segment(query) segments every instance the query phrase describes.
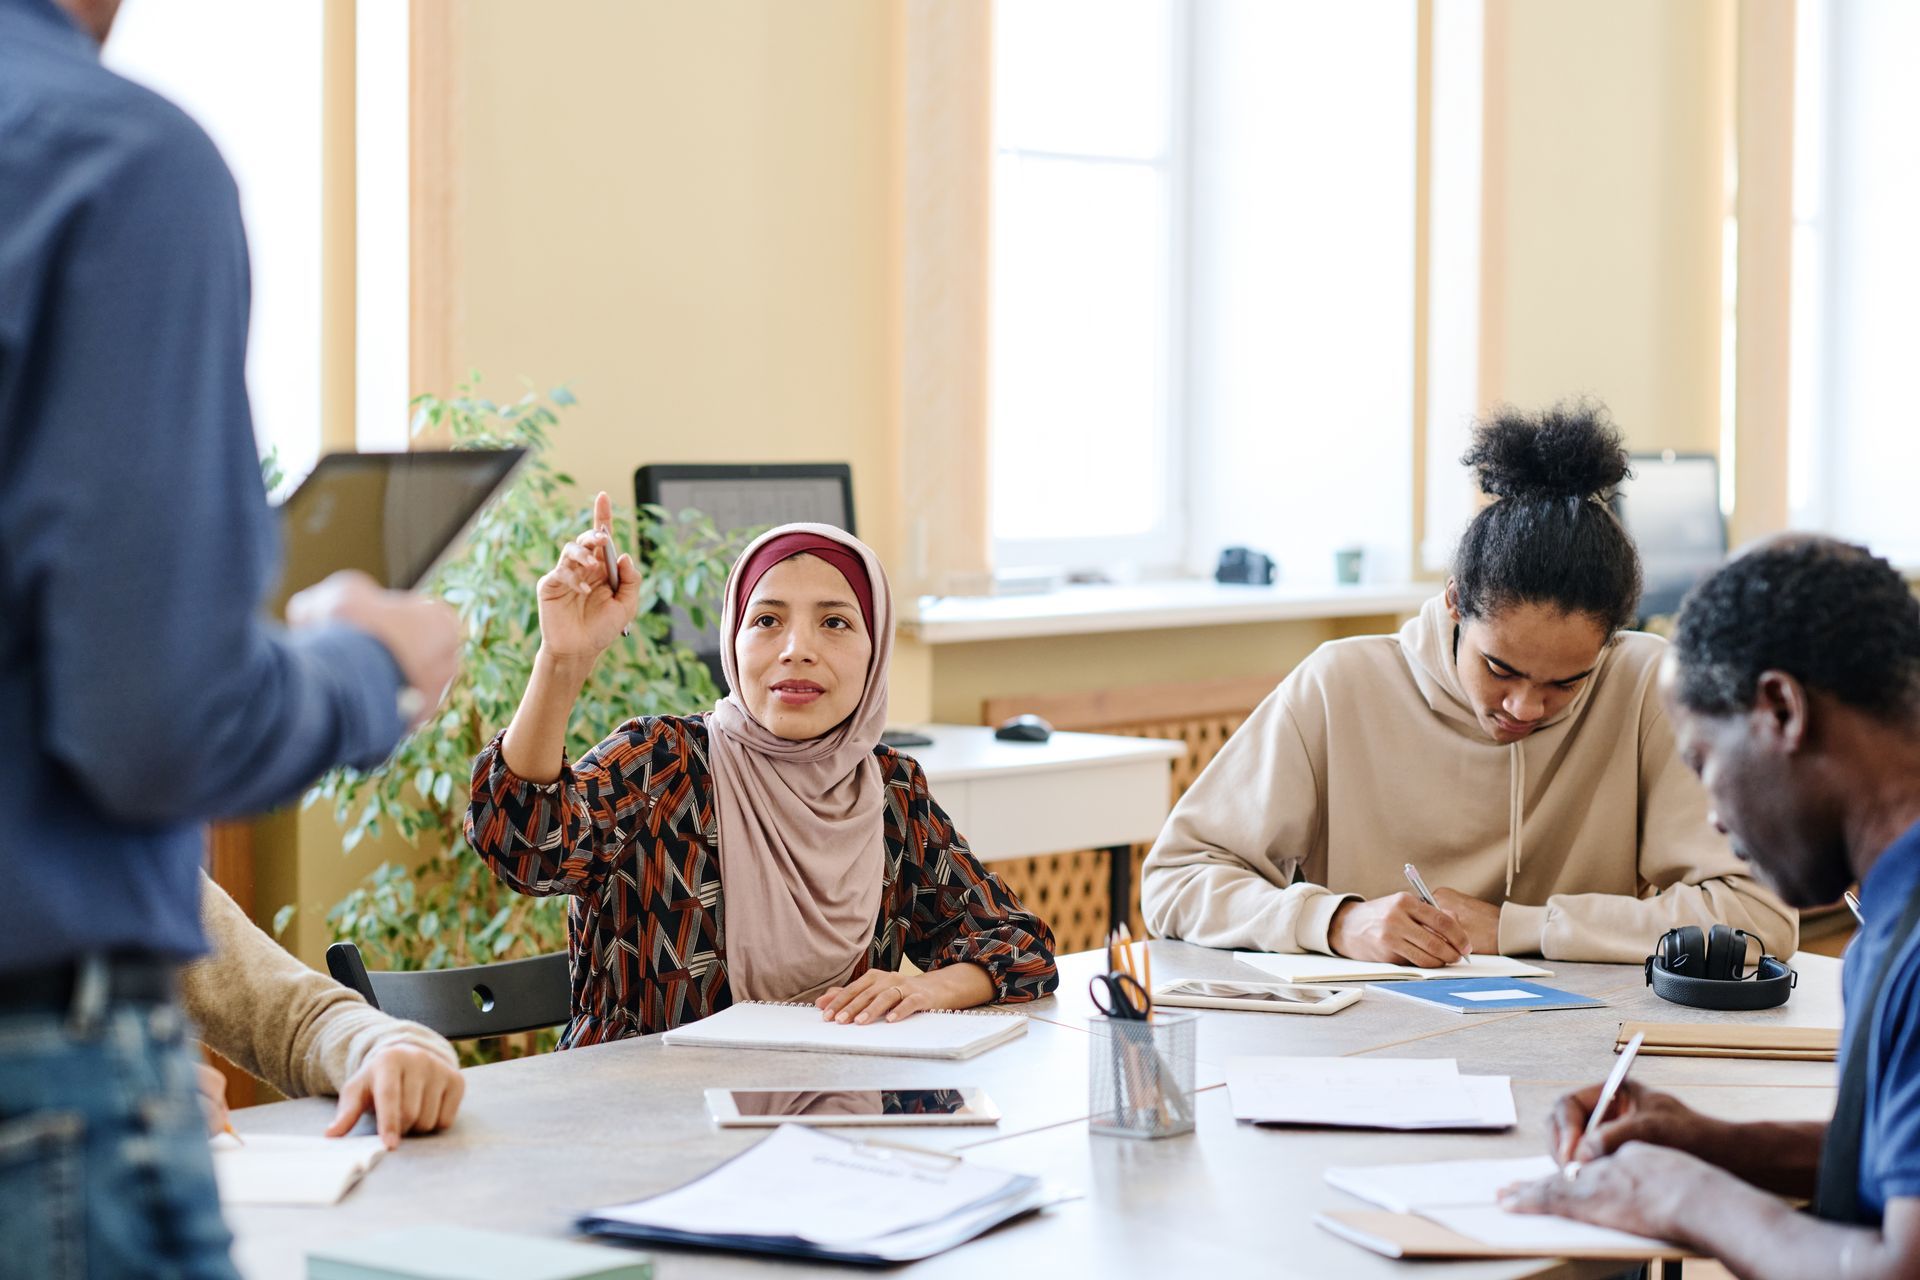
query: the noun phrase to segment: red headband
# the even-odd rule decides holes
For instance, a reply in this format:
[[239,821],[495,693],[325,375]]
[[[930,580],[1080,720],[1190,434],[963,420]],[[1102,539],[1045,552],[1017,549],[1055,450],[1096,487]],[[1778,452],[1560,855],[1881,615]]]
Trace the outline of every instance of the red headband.
[[759,547],[741,568],[735,602],[736,612],[733,629],[736,635],[744,620],[745,607],[757,583],[774,565],[802,554],[814,555],[830,564],[844,576],[856,598],[869,634],[873,628],[873,610],[872,587],[864,562],[852,549],[827,537],[807,532],[795,532],[770,539]]

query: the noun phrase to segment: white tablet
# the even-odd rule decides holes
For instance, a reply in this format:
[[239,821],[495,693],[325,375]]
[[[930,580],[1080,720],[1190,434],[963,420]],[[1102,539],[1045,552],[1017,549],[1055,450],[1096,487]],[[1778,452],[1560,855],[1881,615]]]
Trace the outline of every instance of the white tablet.
[[1359,989],[1263,982],[1211,979],[1183,979],[1157,986],[1152,997],[1155,1003],[1171,1007],[1223,1008],[1270,1012],[1325,1015],[1335,1013],[1357,1001],[1361,994]]
[[739,1089],[711,1088],[704,1091],[709,1114],[720,1127],[776,1126],[791,1123],[827,1126],[997,1125],[1000,1114],[983,1089],[972,1087],[949,1088],[801,1089]]

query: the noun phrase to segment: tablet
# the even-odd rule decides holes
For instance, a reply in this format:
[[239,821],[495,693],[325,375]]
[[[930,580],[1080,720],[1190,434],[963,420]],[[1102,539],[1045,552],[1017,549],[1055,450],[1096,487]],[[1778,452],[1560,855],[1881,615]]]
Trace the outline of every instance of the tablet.
[[712,1088],[705,1090],[707,1108],[715,1123],[722,1127],[776,1126],[791,1123],[830,1126],[996,1125],[1001,1116],[983,1089],[972,1087],[947,1088],[797,1089],[748,1088],[742,1089]]
[[382,586],[406,591],[417,587],[447,555],[463,546],[465,533],[490,500],[506,486],[528,454],[522,448],[381,453],[327,454],[280,507],[284,560],[279,585],[269,604],[273,617],[283,617],[288,598],[339,570],[363,570]]
[[1183,979],[1157,986],[1152,997],[1155,1003],[1172,1007],[1224,1008],[1280,1013],[1332,1014],[1356,1002],[1362,994],[1358,988],[1341,988],[1280,983],[1209,979]]

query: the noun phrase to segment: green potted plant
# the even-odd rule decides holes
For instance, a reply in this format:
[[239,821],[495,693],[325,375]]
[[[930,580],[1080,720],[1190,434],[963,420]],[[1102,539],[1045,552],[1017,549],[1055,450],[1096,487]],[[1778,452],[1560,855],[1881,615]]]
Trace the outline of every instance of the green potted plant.
[[[335,770],[314,786],[304,803],[330,802],[343,831],[343,851],[390,830],[408,842],[421,860],[410,867],[387,861],[328,913],[331,937],[356,942],[371,969],[431,969],[476,964],[556,951],[567,945],[564,900],[527,898],[501,886],[468,847],[463,830],[473,758],[513,715],[540,642],[535,581],[552,566],[563,543],[591,524],[591,508],[577,500],[572,478],[553,469],[545,456],[560,410],[575,402],[565,389],[496,404],[468,385],[450,399],[424,395],[415,401],[412,431],[450,439],[454,448],[528,447],[532,455],[516,481],[476,522],[466,549],[438,571],[429,589],[456,607],[466,628],[459,674],[437,712],[375,771]],[[656,605],[679,605],[697,626],[708,626],[737,543],[721,536],[704,516],[645,507],[636,512],[615,507],[615,530],[637,527],[647,550],[639,613],[630,635],[604,654],[574,710],[568,752],[573,759],[633,715],[686,714],[711,705],[718,693],[709,671],[693,653],[670,642],[670,623]],[[510,1050],[484,1043],[464,1048],[468,1060],[486,1060]],[[527,1041],[534,1049],[551,1046],[554,1032]],[[283,929],[293,909],[288,906],[275,921]]]

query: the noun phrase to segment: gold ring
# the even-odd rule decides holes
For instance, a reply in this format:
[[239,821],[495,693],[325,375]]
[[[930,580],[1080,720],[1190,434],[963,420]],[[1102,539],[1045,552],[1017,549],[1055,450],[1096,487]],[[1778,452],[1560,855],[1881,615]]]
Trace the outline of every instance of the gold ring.
[[897,985],[889,986],[889,990],[893,992],[900,998],[904,998],[905,994],[904,989]]

